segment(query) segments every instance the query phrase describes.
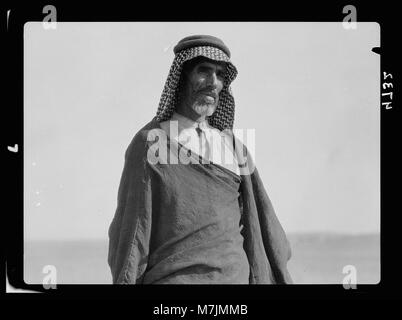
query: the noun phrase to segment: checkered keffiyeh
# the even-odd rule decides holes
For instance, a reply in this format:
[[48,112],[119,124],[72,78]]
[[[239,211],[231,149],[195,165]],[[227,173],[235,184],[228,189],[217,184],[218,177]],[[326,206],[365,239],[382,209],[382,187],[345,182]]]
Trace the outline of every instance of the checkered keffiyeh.
[[159,122],[169,120],[175,110],[178,99],[178,93],[180,77],[184,62],[199,56],[203,56],[216,61],[223,61],[227,63],[227,65],[223,87],[219,95],[219,101],[216,109],[212,116],[208,117],[208,121],[210,125],[220,130],[233,129],[234,116],[235,110],[235,104],[230,85],[237,75],[237,69],[231,62],[228,56],[223,51],[218,48],[210,46],[199,46],[182,50],[176,54],[169,72],[169,74],[164,87],[157,112],[156,119]]

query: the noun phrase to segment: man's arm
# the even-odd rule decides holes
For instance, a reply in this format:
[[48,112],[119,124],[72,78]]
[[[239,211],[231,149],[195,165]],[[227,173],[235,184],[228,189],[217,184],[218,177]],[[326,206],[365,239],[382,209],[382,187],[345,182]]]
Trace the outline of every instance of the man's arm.
[[[282,227],[277,217],[254,162],[247,148],[241,141],[234,137],[235,141],[236,154],[240,167],[242,178],[242,187],[245,204],[242,220],[246,227],[244,232],[246,241],[245,242],[249,257],[252,261],[252,283],[269,283],[266,274],[263,270],[269,270],[271,283],[288,284],[293,282],[287,268],[287,263],[291,256],[291,249],[290,244]],[[264,250],[266,259],[261,255]]]
[[117,208],[108,232],[109,236],[109,245],[108,262],[111,269],[114,284],[131,284],[140,283],[144,274],[148,261],[152,210],[151,181],[146,159],[146,139],[137,134],[129,146],[125,154],[125,163],[119,186]]
[[287,269],[287,263],[291,257],[291,249],[290,244],[282,227],[277,217],[269,197],[260,178],[257,168],[256,167],[251,177],[256,205],[260,223],[262,236],[266,253],[268,257],[270,264],[276,283],[287,284],[293,283],[290,275]]

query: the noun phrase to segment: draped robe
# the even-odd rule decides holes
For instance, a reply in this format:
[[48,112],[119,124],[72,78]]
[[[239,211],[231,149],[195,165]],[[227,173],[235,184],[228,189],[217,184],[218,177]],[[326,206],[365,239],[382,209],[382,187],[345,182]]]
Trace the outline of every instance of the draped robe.
[[[168,163],[152,163],[149,158],[150,148],[155,145],[155,141],[149,139],[150,133],[161,128],[155,117],[136,134],[126,151],[124,167],[119,186],[117,208],[109,230],[109,245],[108,262],[111,269],[114,284],[163,284],[176,283],[191,284],[228,284],[278,284],[293,283],[286,267],[291,255],[290,245],[278,219],[251,157],[247,157],[246,170],[239,176],[220,166],[213,163],[182,164],[171,164],[172,154],[169,147],[166,153]],[[243,154],[248,154],[247,148],[237,141],[241,146]]]

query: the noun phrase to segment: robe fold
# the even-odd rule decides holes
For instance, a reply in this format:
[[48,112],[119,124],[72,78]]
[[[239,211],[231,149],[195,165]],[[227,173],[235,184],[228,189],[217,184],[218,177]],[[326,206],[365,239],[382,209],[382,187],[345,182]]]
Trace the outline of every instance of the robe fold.
[[[126,151],[124,167],[119,186],[116,212],[109,228],[109,245],[108,262],[111,269],[114,284],[247,284],[278,284],[293,283],[286,267],[291,255],[290,246],[255,167],[239,176],[227,169],[213,163],[203,164],[151,164],[148,158],[148,152],[154,141],[148,141],[150,130],[161,128],[155,117],[136,134]],[[241,144],[244,154],[247,154],[247,148]],[[172,156],[168,149],[168,162]]]

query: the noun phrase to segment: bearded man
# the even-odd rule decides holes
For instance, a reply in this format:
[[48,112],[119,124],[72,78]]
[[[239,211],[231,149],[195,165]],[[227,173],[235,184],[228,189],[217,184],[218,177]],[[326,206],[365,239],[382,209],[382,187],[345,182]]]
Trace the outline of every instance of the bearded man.
[[114,218],[109,228],[109,250],[108,261],[115,284],[283,284],[292,282],[286,267],[291,255],[290,245],[276,215],[248,150],[233,134],[235,105],[230,85],[237,75],[237,70],[230,59],[231,53],[221,39],[211,36],[197,35],[184,38],[174,47],[175,56],[160,101],[156,116],[135,135],[125,154],[125,162],[118,192],[118,203]]

